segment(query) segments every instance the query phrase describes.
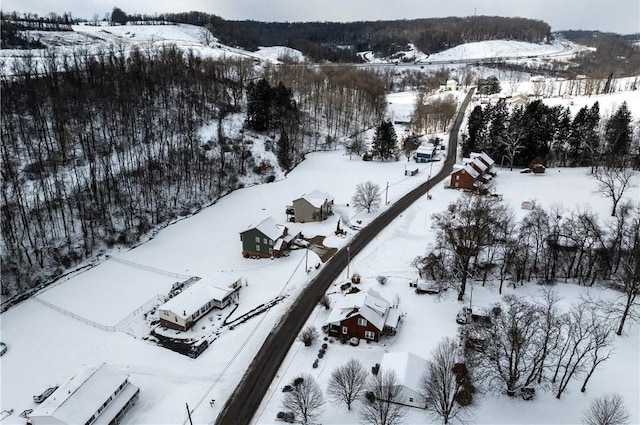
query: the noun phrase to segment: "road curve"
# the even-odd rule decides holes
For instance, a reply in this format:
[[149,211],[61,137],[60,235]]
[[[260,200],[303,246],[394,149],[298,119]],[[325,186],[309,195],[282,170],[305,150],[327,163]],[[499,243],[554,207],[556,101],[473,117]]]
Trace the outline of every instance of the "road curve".
[[[294,342],[302,327],[324,293],[347,266],[348,256],[346,248],[342,248],[325,264],[320,272],[309,284],[265,340],[262,346],[247,370],[241,381],[225,404],[216,421],[216,425],[245,425],[250,423],[289,349]],[[471,88],[460,106],[450,131],[448,153],[442,168],[436,175],[401,198],[355,235],[349,246],[351,258],[355,256],[385,227],[396,217],[427,192],[429,188],[440,182],[450,174],[456,158],[458,133],[467,107],[476,88]]]

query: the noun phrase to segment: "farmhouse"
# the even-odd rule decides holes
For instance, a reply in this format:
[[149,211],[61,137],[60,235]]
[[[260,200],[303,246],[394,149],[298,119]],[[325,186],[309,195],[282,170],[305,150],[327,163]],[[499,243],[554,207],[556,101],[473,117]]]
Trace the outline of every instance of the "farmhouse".
[[450,182],[449,187],[454,188],[470,190],[473,189],[476,180],[481,176],[476,169],[470,165],[466,165],[454,171],[450,174]]
[[320,221],[324,220],[333,213],[332,208],[334,200],[333,197],[328,194],[315,189],[314,191],[299,198],[293,201],[293,206],[287,209],[287,213],[293,213],[294,222],[303,222]]
[[419,163],[429,162],[433,160],[436,154],[436,148],[432,146],[433,147],[425,146],[419,146],[415,152],[413,156],[414,160]]
[[421,394],[420,381],[422,375],[427,365],[427,361],[421,357],[409,352],[393,352],[384,354],[380,364],[380,371],[392,371],[396,374],[399,385],[402,389],[403,397],[397,401],[402,404],[420,408],[425,408],[427,404],[425,396]]
[[225,308],[237,299],[237,293],[242,285],[242,278],[232,273],[221,273],[210,280],[201,280],[188,287],[159,307],[158,312],[161,325],[177,330],[186,331],[198,320],[214,308]]
[[297,238],[299,234],[289,235],[289,229],[284,225],[277,223],[271,216],[256,224],[249,226],[248,229],[240,233],[240,237],[242,242],[242,255],[246,257],[256,256],[264,258],[275,257],[280,257],[289,247],[291,243]]
[[39,406],[31,414],[29,420],[33,425],[48,424],[114,424],[119,423],[121,419],[136,401],[140,390],[128,381],[128,375],[106,364],[101,365],[85,367],[61,386]]
[[395,335],[400,317],[398,308],[394,307],[372,288],[368,290],[346,295],[337,302],[330,313],[327,322],[329,335],[348,338],[355,337],[378,342],[380,335]]

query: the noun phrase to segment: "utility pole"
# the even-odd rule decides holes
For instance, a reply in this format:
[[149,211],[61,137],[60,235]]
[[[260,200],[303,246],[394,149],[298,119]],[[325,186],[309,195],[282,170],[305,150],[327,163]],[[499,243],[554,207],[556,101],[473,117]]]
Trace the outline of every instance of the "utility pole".
[[185,403],[186,405],[187,412],[189,424],[192,425],[193,425],[192,419],[191,417],[189,408],[188,403]]
[[305,272],[308,272],[308,255],[309,249],[307,246],[305,256]]
[[347,265],[347,279],[349,279],[349,275],[350,257],[350,244],[348,244],[346,249],[347,249],[348,260]]
[[388,180],[386,184],[385,197],[385,205],[387,205],[388,201],[388,190],[389,184]]

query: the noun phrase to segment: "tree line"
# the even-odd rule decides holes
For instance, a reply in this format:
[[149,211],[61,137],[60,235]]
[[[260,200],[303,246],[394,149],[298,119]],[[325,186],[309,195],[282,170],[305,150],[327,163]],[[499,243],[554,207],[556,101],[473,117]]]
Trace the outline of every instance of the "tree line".
[[463,135],[463,156],[473,151],[484,151],[500,163],[505,163],[511,166],[527,166],[536,158],[547,165],[596,167],[600,165],[640,168],[640,145],[634,136],[633,121],[627,103],[623,102],[610,117],[601,117],[599,103],[595,102],[591,107],[583,106],[573,118],[568,107],[557,106],[553,107],[548,106],[539,100],[528,103],[524,108],[520,107],[510,110],[505,102],[501,101],[494,105],[476,106],[468,117],[467,134]]
[[[41,67],[31,60],[16,61],[11,77],[2,77],[1,117],[2,155],[2,296],[22,293],[61,274],[74,265],[116,245],[130,246],[158,227],[198,210],[242,185],[241,176],[272,182],[277,165],[253,159],[251,146],[255,137],[265,136],[286,171],[303,159],[305,153],[325,146],[321,137],[327,127],[331,135],[371,127],[385,110],[384,92],[375,74],[356,70],[340,75],[320,70],[282,67],[262,72],[250,61],[228,58],[222,61],[203,58],[172,45],[131,49],[126,55],[121,46],[113,46],[93,53],[79,48],[67,55],[50,49]],[[215,135],[205,138],[200,131],[205,124],[213,124]],[[255,119],[265,112],[272,120],[265,125]],[[247,123],[238,131],[233,123],[239,120]],[[265,93],[268,100],[262,104],[255,102]],[[284,121],[283,110],[295,119]],[[263,93],[255,88],[262,85],[269,88]],[[281,150],[283,134],[287,148]],[[247,122],[248,101],[251,113]]]

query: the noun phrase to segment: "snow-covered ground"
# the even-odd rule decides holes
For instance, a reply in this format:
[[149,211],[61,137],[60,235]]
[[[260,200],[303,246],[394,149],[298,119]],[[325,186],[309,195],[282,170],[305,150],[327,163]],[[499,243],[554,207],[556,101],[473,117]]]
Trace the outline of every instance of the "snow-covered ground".
[[[305,272],[305,262],[312,266],[320,262],[316,255],[299,249],[278,260],[255,260],[242,258],[239,233],[252,223],[268,216],[285,223],[285,207],[302,194],[318,189],[335,196],[334,216],[322,223],[288,224],[293,231],[301,231],[305,236],[326,235],[325,246],[342,248],[357,230],[348,227],[367,225],[377,213],[365,214],[349,207],[356,185],[369,179],[380,186],[387,201],[392,202],[439,170],[440,164],[418,164],[404,160],[397,162],[364,162],[357,158],[349,159],[340,146],[338,150],[314,153],[285,177],[273,183],[253,186],[232,193],[196,215],[165,228],[154,238],[133,250],[112,252],[112,257],[92,269],[67,279],[0,315],[1,340],[9,345],[8,352],[0,358],[0,409],[14,409],[14,414],[0,421],[4,424],[24,424],[18,413],[35,406],[30,396],[47,384],[59,384],[75,373],[81,365],[106,362],[130,374],[130,380],[141,389],[140,399],[124,419],[126,423],[183,423],[186,419],[185,402],[193,411],[192,416],[195,423],[211,423],[240,379],[265,337],[316,271]],[[384,349],[407,349],[426,357],[441,336],[455,334],[455,313],[460,306],[451,296],[440,301],[413,293],[407,283],[415,277],[409,262],[424,251],[432,235],[429,216],[441,210],[459,194],[440,185],[432,190],[433,200],[418,202],[376,238],[373,244],[352,261],[351,267],[364,277],[363,285],[378,286],[375,275],[389,275],[389,284],[380,291],[391,299],[397,292],[407,316],[399,335],[385,344],[360,345],[357,349],[333,345],[315,373],[322,382],[338,361],[355,352],[366,364],[377,363]],[[143,340],[139,328],[143,313],[158,294],[166,294],[173,284],[193,275],[205,279],[221,271],[232,271],[244,277],[249,284],[240,291],[240,306],[231,317],[236,317],[282,294],[287,297],[269,311],[232,330],[224,329],[210,347],[196,361]],[[596,374],[587,395],[571,389],[558,416],[536,413],[545,410],[544,394],[534,403],[525,404],[489,396],[481,399],[476,422],[509,423],[520,422],[525,413],[529,423],[575,423],[578,413],[589,400],[605,391],[622,391],[619,383],[608,377],[638,376],[638,335],[635,331],[620,339],[616,358]],[[563,169],[540,176],[501,172],[496,180],[506,201],[518,207],[525,197],[543,204],[589,205],[606,216],[609,202],[594,193],[592,183],[582,170]],[[94,27],[84,26],[68,37],[84,33],[87,40],[153,43],[172,42],[217,57],[240,55],[258,59],[280,54],[277,49],[269,49],[261,55],[217,45],[214,39],[206,41],[199,27],[177,26]],[[279,406],[279,388],[304,367],[311,371],[313,353],[295,344],[265,401],[257,422],[272,423]],[[411,113],[415,92],[389,95],[389,117],[406,117]],[[322,423],[356,423],[357,417],[341,409],[327,407]],[[639,409],[637,380],[626,380],[625,402],[635,412]],[[473,305],[485,305],[495,298],[495,291],[476,288]],[[220,329],[214,314],[197,325],[203,335]],[[625,94],[634,117],[640,116],[640,103],[635,92]],[[346,239],[334,235],[338,219],[347,231]],[[2,50],[0,56],[8,62],[21,53]],[[404,176],[405,167],[421,170],[415,177]],[[326,312],[319,310],[309,320],[321,322]],[[425,423],[421,412],[412,417],[413,423]],[[568,299],[577,289],[562,285]],[[202,130],[215,136],[215,125]],[[136,326],[135,337],[124,331]],[[69,39],[69,47],[82,41]],[[403,136],[404,128],[397,127],[398,136]],[[640,421],[640,415],[634,413],[633,421]],[[583,98],[574,98],[575,107]],[[608,98],[602,97],[601,108]],[[210,407],[210,399],[218,400]]]
[[[317,369],[312,367],[322,340],[307,348],[300,342],[295,342],[253,421],[257,424],[273,423],[277,413],[283,409],[281,388],[303,373],[312,375],[324,390],[332,371],[352,357],[360,360],[367,370],[382,359],[383,353],[408,351],[428,359],[435,345],[445,336],[456,337],[458,327],[454,319],[461,307],[469,305],[469,292],[464,302],[458,302],[456,291],[450,291],[441,297],[416,294],[408,284],[419,276],[409,263],[417,256],[424,253],[427,245],[433,238],[430,215],[444,209],[459,196],[459,192],[438,187],[432,190],[432,200],[421,199],[401,215],[351,262],[351,269],[362,275],[361,291],[373,287],[391,302],[397,294],[400,298],[400,310],[406,314],[396,336],[384,339],[379,343],[362,343],[357,347],[331,342]],[[538,391],[534,401],[511,399],[504,395],[485,394],[479,397],[472,423],[489,424],[579,424],[582,412],[593,399],[609,392],[619,392],[632,413],[630,424],[640,421],[639,407],[640,337],[638,326],[634,326],[623,336],[615,339],[616,354],[597,371],[584,394],[579,391],[582,380],[576,379],[559,401],[552,392]],[[610,207],[609,201],[593,192],[594,184],[584,169],[563,169],[559,172],[553,168],[543,175],[521,174],[517,171],[500,170],[495,180],[497,191],[503,194],[504,202],[514,210],[519,219],[529,212],[520,208],[521,201],[531,199],[544,208],[561,205],[566,209],[590,208],[601,217],[607,218]],[[317,423],[328,424],[358,424],[357,407],[351,411],[327,402]],[[487,307],[500,299],[497,288],[472,285],[473,308]],[[576,301],[585,288],[570,284],[556,284],[564,306]],[[539,295],[540,287],[533,283],[516,289],[509,288],[504,292],[531,298]],[[305,326],[311,325],[321,329],[330,313],[319,305]],[[424,410],[412,408],[405,423],[416,424],[430,423]],[[342,296],[337,286],[347,278],[345,273],[328,292],[333,302]],[[386,285],[380,285],[375,278],[380,275],[389,277]],[[638,200],[638,191],[627,193],[627,199]],[[640,175],[635,175],[635,185],[640,184]],[[602,293],[598,288],[592,291]]]

